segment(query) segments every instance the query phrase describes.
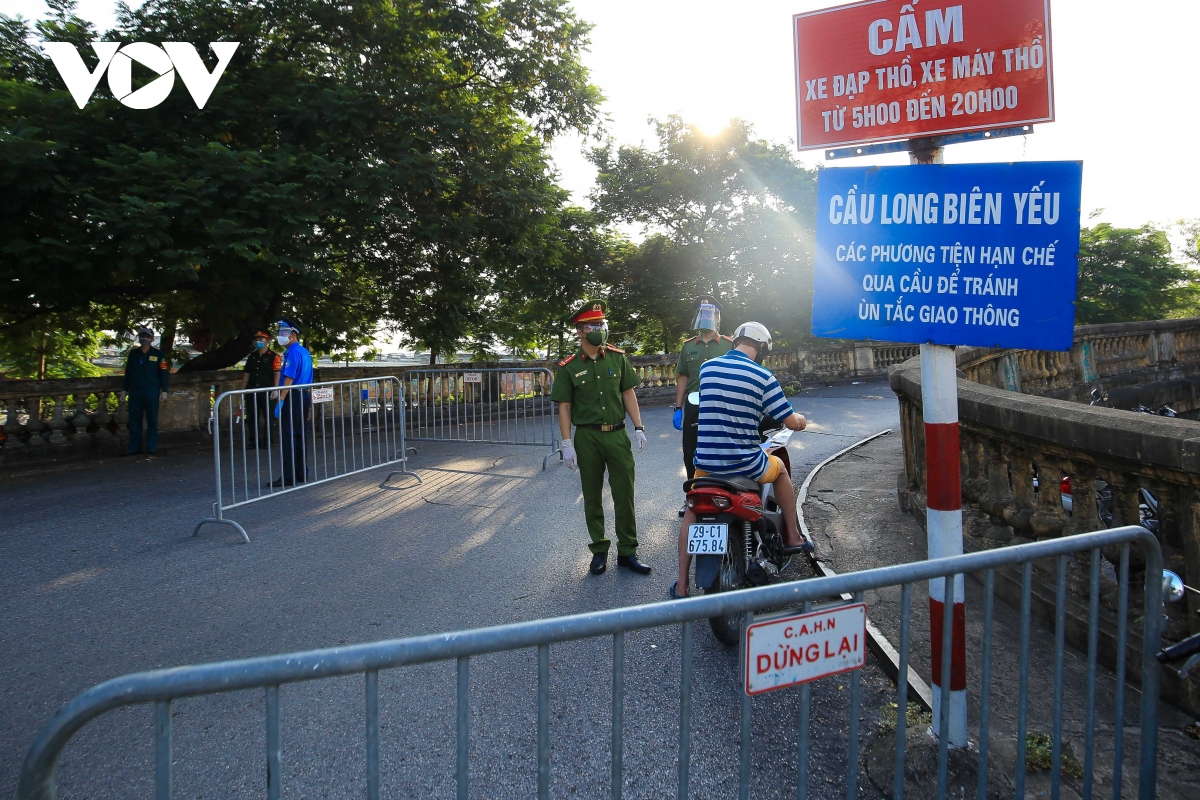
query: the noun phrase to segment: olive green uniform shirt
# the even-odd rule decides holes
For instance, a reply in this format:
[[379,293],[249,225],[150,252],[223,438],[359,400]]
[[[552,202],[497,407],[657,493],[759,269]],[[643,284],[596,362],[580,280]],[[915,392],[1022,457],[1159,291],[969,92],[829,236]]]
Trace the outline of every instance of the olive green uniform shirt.
[[280,356],[269,348],[263,348],[265,350],[252,352],[247,357],[243,371],[249,375],[248,388],[260,388],[276,386],[277,382],[274,373],[280,371],[282,362]]
[[679,355],[675,374],[685,376],[687,380],[686,393],[699,392],[699,376],[700,366],[706,361],[723,355],[733,349],[733,341],[731,337],[717,336],[711,341],[706,343],[698,335],[684,342]]
[[551,394],[552,401],[570,403],[572,423],[578,425],[602,424],[607,425],[621,425],[626,415],[622,393],[638,385],[639,379],[627,357],[620,350],[603,344],[596,359],[591,359],[581,350],[559,363]]

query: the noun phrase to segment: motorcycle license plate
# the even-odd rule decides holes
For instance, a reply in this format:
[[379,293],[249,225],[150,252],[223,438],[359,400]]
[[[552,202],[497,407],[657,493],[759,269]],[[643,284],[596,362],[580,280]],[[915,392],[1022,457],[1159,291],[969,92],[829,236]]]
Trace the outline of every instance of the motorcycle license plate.
[[728,524],[722,523],[710,523],[708,524],[693,524],[689,526],[688,549],[688,554],[726,554],[728,529]]

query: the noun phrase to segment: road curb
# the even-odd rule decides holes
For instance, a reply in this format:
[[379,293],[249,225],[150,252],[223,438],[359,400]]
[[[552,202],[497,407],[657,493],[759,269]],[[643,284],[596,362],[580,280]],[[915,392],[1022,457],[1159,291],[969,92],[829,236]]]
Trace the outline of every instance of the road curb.
[[[868,617],[866,624],[868,646],[880,661],[880,665],[893,682],[899,681],[899,652]],[[804,518],[803,507],[809,486],[821,469],[841,457],[862,446],[891,433],[891,429],[886,429],[853,444],[833,454],[818,464],[811,470],[799,489],[796,502],[799,525],[803,534],[812,539]],[[932,690],[909,665],[907,683],[909,700],[917,702],[925,712],[932,712]],[[829,577],[837,574],[829,565],[814,556],[808,556],[809,561],[820,576]],[[843,594],[842,599],[849,601],[854,599],[848,594]]]

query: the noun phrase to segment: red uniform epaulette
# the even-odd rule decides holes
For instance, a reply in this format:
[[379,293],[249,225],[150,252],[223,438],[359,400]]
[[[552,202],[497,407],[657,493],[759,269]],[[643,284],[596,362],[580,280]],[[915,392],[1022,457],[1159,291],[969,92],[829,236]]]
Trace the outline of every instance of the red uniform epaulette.
[[685,344],[695,342],[699,340],[699,335],[696,335],[685,341]]
[[609,351],[615,352],[623,355],[625,351],[621,349],[611,345],[606,344],[605,349]]
[[569,363],[575,358],[577,354],[573,354],[558,362],[558,367],[563,367]]

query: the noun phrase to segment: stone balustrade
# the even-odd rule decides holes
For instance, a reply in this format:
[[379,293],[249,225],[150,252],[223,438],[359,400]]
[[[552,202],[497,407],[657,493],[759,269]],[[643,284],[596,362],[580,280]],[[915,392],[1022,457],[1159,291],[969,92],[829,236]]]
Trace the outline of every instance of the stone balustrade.
[[[1092,387],[1102,387],[1112,398],[1122,393],[1130,407],[1150,393],[1172,406],[1183,413],[1196,408],[1194,387],[1200,368],[1200,319],[1078,327],[1069,353],[959,348],[957,365],[966,379],[958,380],[962,496],[967,550],[1139,523],[1149,515],[1156,519],[1166,567],[1179,573],[1188,585],[1200,587],[1200,424],[1190,419],[1164,417],[1086,404]],[[924,520],[926,489],[919,358],[892,368],[890,384],[899,401],[906,470],[897,483],[901,505]],[[1197,597],[1189,594],[1190,612],[1181,604],[1168,608],[1167,640],[1176,640],[1196,630]],[[1165,677],[1164,692],[1200,711],[1200,693]],[[1081,557],[1070,566],[1071,589],[1086,596],[1088,561]],[[1120,555],[1106,552],[1105,606],[1115,607],[1115,585],[1107,571]],[[1136,583],[1143,565],[1135,552],[1131,567]],[[1064,507],[1062,490],[1069,487],[1070,513]]]
[[[122,377],[114,376],[99,378],[0,382],[0,408],[4,409],[0,428],[0,464],[7,465],[39,460],[63,460],[114,455],[124,451],[128,444],[126,400],[121,396]],[[167,444],[197,440],[205,434],[214,395],[241,385],[241,373],[228,371],[173,375],[167,398],[160,404],[159,419],[160,440]]]
[[[1193,387],[1200,376],[1200,320],[1166,320],[1146,322],[1084,326],[1077,327],[1073,349],[1065,352],[979,348],[959,348],[958,363],[967,379],[978,383],[1025,394],[1087,402],[1092,387],[1102,388],[1116,407],[1134,406],[1139,401],[1153,407],[1167,404],[1184,413],[1200,408],[1200,399]],[[1156,393],[1162,397],[1162,402],[1154,403]]]
[[[121,376],[102,378],[0,382],[0,467],[40,459],[63,460],[110,455],[122,452],[128,444],[127,411],[120,397]],[[917,346],[874,342],[831,342],[825,345],[770,355],[766,363],[785,383],[847,380],[885,376],[889,367],[917,354]],[[209,372],[173,374],[169,396],[160,407],[159,432],[164,443],[205,442],[215,397],[242,384],[240,369]],[[632,356],[631,360],[640,382],[636,390],[640,401],[647,403],[671,403],[675,395],[675,355]],[[395,375],[431,367],[384,363],[366,366],[316,368],[315,381],[327,381]],[[448,402],[468,392],[460,382],[439,378],[423,382],[417,397],[408,402],[435,403]],[[438,364],[432,369],[556,369],[556,361]],[[547,390],[539,381],[529,390],[536,394]]]

